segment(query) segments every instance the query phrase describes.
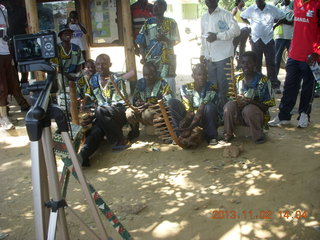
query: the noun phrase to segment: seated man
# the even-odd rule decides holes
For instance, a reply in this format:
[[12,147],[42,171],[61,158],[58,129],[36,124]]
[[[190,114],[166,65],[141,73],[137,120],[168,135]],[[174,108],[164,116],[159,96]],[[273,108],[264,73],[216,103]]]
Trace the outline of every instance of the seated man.
[[77,79],[76,86],[77,86],[77,90],[78,100],[80,103],[80,112],[83,112],[86,108],[90,108],[93,104],[94,102],[94,98],[92,90],[90,83],[91,77],[96,73],[95,64],[94,60],[90,59],[85,62],[85,67],[82,71],[81,77]]
[[230,141],[233,137],[236,124],[240,124],[249,126],[253,141],[257,144],[261,144],[265,142],[265,137],[263,133],[263,125],[267,123],[270,117],[268,109],[276,104],[274,98],[270,80],[265,76],[260,73],[256,72],[257,59],[255,52],[244,52],[241,62],[241,66],[244,72],[236,76],[236,99],[227,103],[224,107],[224,128],[225,140]]
[[[120,150],[129,147],[127,139],[123,134],[122,128],[127,122],[125,114],[126,108],[122,99],[113,85],[111,81],[112,74],[109,69],[111,65],[110,57],[105,54],[101,54],[96,58],[96,62],[95,64],[97,73],[91,77],[90,82],[94,96],[98,102],[98,106],[95,111],[95,120],[92,127],[80,152],[80,155],[83,161],[82,166],[90,166],[89,157],[95,152],[104,136],[107,137],[108,142],[115,143],[114,150]],[[123,79],[118,79],[115,83],[117,88],[123,96],[127,96]]]
[[180,90],[182,104],[179,100],[173,99],[169,101],[169,106],[173,119],[173,123],[177,135],[183,138],[188,138],[196,127],[199,126],[203,128],[205,137],[208,143],[211,145],[217,144],[218,135],[217,130],[219,115],[218,117],[217,105],[218,97],[216,91],[216,86],[210,82],[207,81],[207,71],[205,65],[201,64],[198,64],[193,68],[192,75],[194,82],[182,86]]
[[137,112],[131,109],[127,109],[126,114],[127,119],[132,129],[128,136],[131,140],[132,139],[139,136],[139,123],[146,125],[152,126],[155,110],[151,109],[150,105],[156,104],[158,100],[163,99],[167,101],[172,98],[172,93],[170,88],[168,84],[165,80],[158,76],[157,69],[156,65],[151,62],[146,62],[143,67],[143,78],[139,79],[136,86],[133,97],[133,105],[137,107]]

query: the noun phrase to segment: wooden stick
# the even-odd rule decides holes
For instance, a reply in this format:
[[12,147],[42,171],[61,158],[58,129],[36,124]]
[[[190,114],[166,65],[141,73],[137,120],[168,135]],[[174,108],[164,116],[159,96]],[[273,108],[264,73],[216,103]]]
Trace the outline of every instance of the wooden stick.
[[127,98],[125,98],[117,86],[114,80],[114,76],[112,73],[110,79],[113,86],[119,95],[122,99],[123,101],[124,99],[125,104],[135,112],[139,112],[139,110],[130,103]]
[[[72,122],[73,123],[77,125],[79,125],[79,117],[78,106],[77,99],[76,86],[75,81],[69,81],[70,99],[70,110],[71,114]],[[66,106],[67,108],[67,103]]]

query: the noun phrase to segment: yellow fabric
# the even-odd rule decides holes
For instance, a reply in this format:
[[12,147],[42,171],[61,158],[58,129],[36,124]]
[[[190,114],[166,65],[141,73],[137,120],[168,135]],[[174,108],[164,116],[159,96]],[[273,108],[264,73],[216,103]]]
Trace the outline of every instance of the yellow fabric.
[[234,15],[235,20],[239,23],[245,23],[241,18],[240,16],[241,12],[238,8],[235,17]]

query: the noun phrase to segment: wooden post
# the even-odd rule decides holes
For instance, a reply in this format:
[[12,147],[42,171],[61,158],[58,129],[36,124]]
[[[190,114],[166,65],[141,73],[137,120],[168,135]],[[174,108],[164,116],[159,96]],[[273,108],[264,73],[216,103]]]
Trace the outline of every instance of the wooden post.
[[77,98],[76,87],[76,83],[73,81],[69,81],[70,97],[70,107],[71,117],[72,123],[79,125],[79,118],[78,105]]
[[134,48],[134,44],[132,26],[132,19],[130,5],[130,1],[128,0],[121,0],[121,5],[123,24],[123,34],[124,44],[126,63],[126,71],[135,70],[135,75],[130,79],[135,81],[137,80],[136,69],[135,55]]
[[36,0],[25,0],[25,4],[27,13],[28,25],[28,32],[31,33],[37,33],[39,30],[38,15],[36,3]]
[[[28,25],[28,33],[35,33],[39,32],[38,13],[37,11],[36,0],[25,0],[26,11],[27,15]],[[36,73],[35,71],[36,79],[37,80],[43,80],[45,79],[45,75],[43,72],[39,71],[37,71]]]
[[88,25],[90,24],[90,17],[88,9],[89,7],[88,0],[79,0],[80,10],[79,9],[80,13],[79,14],[81,23],[82,23],[88,32],[85,36],[87,44],[86,58],[89,59],[91,58],[90,47],[89,41],[89,37],[91,33],[89,33],[89,29],[90,29]]

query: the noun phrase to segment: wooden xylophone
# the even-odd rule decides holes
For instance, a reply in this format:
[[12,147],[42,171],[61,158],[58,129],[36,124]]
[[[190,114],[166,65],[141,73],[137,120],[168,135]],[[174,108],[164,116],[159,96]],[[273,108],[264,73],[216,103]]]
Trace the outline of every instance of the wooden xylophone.
[[179,146],[182,148],[186,148],[187,147],[183,144],[182,144],[178,137],[176,135],[172,126],[172,118],[170,115],[168,107],[167,107],[162,99],[158,100],[157,104],[152,105],[151,108],[156,112],[154,116],[153,123],[154,128],[155,126],[155,131],[159,138],[166,142],[170,142],[173,141]]
[[230,58],[230,62],[226,64],[230,67],[225,68],[226,70],[230,70],[230,73],[226,73],[226,77],[229,82],[228,97],[235,100],[237,95],[237,87],[236,83],[234,61],[232,57]]

